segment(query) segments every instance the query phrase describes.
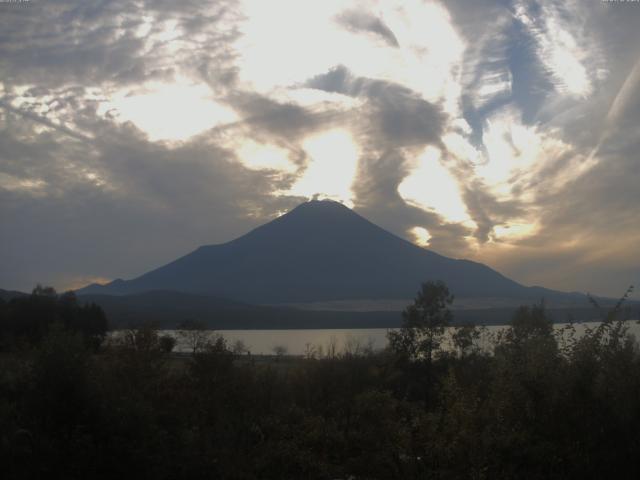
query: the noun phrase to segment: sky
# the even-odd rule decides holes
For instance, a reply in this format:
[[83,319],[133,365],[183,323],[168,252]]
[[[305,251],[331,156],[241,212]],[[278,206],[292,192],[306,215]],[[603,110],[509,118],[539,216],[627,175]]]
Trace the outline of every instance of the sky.
[[314,197],[338,200],[387,230],[444,255],[481,261],[522,284],[620,297],[630,284],[640,284],[640,3],[590,0],[317,1],[313,0],[45,1],[0,2],[0,288],[29,290],[38,282],[64,289],[120,278],[132,278],[206,244],[224,243]]

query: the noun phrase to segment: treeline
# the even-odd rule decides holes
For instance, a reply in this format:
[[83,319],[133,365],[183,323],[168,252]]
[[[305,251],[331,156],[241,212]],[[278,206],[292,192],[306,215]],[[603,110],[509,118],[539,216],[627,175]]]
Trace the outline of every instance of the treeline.
[[598,326],[581,335],[573,334],[571,325],[558,333],[542,305],[519,308],[507,330],[494,337],[489,349],[479,344],[478,330],[472,326],[456,328],[453,350],[445,346],[445,329],[452,319],[448,308],[452,298],[444,284],[427,282],[403,315],[403,328],[390,335],[390,348],[382,352],[356,348],[345,352],[255,363],[246,355],[235,355],[221,336],[211,343],[198,344],[192,356],[172,356],[170,343],[151,328],[131,330],[118,341],[92,351],[81,332],[56,323],[38,341],[0,356],[0,457],[4,478],[104,478],[353,479],[636,478],[640,470],[640,352],[616,306]]
[[106,316],[101,308],[94,303],[79,303],[75,293],[71,291],[59,294],[51,287],[43,287],[39,285],[33,289],[31,294],[12,298],[7,301],[0,298],[0,351],[10,349],[23,344],[38,345],[46,337],[53,326],[57,325],[64,330],[81,334],[88,345],[98,348],[106,335],[108,325]]

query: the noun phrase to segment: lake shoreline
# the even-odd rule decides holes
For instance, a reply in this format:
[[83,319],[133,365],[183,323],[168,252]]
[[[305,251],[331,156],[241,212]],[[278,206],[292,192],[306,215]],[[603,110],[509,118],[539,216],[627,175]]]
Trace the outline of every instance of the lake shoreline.
[[[340,328],[258,329],[212,329],[200,330],[205,340],[214,340],[218,336],[222,336],[230,346],[240,341],[252,355],[272,355],[277,347],[282,347],[284,354],[294,356],[304,356],[312,349],[331,349],[338,351],[357,348],[364,349],[380,350],[387,347],[387,332],[399,327],[369,328]],[[489,346],[494,336],[509,326],[507,325],[481,325],[481,334],[480,343],[484,346]],[[156,329],[160,335],[167,335],[176,339],[177,343],[175,352],[187,352],[191,350],[178,329]],[[587,328],[593,328],[601,323],[597,322],[554,323],[554,329],[559,331],[572,324],[578,336],[582,334]],[[640,339],[640,325],[636,319],[626,321],[630,332]],[[119,331],[125,333],[128,329],[110,330],[108,337],[117,338]],[[448,328],[452,334],[455,330],[455,324]]]

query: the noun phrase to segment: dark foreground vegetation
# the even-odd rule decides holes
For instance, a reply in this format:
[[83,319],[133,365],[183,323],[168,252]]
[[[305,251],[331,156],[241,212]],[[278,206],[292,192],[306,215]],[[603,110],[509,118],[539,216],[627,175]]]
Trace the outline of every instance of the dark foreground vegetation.
[[359,347],[340,353],[330,350],[320,357],[310,348],[307,358],[255,362],[245,354],[234,354],[221,337],[213,343],[196,345],[193,356],[172,355],[173,342],[149,327],[132,330],[117,343],[101,343],[107,327],[99,307],[78,305],[74,297],[39,288],[30,296],[0,303],[0,460],[3,478],[308,479],[465,478],[636,478],[640,472],[640,352],[621,314],[621,304],[605,315],[601,324],[580,337],[572,333],[572,326],[555,333],[543,305],[519,308],[508,329],[494,338],[490,350],[480,349],[476,327],[458,327],[453,337],[454,349],[443,349],[444,330],[451,320],[449,294],[443,283],[425,283],[414,303],[405,310],[403,329],[390,334],[390,348],[382,353]]

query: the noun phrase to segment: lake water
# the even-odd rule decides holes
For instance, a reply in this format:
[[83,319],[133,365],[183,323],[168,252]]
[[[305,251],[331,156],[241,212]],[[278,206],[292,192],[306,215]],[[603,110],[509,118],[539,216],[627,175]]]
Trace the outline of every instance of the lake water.
[[[263,355],[274,354],[275,347],[281,347],[290,355],[304,355],[314,348],[316,353],[325,354],[331,350],[338,352],[367,348],[378,350],[385,348],[387,344],[386,336],[389,329],[311,329],[289,330],[223,330],[206,332],[207,336],[212,339],[217,335],[222,335],[231,347],[240,340],[252,354]],[[508,327],[502,326],[489,326],[484,328],[480,338],[479,343],[482,348],[487,348],[496,334]],[[165,330],[161,333],[173,336],[178,342],[174,351],[181,352],[191,351],[187,343],[177,330]],[[597,326],[597,322],[574,323],[577,336],[583,333],[586,328],[593,328]],[[636,320],[628,322],[629,332],[640,339],[640,325]],[[560,329],[564,328],[566,324],[555,324],[553,328]],[[111,337],[116,337],[121,333],[115,330]]]

